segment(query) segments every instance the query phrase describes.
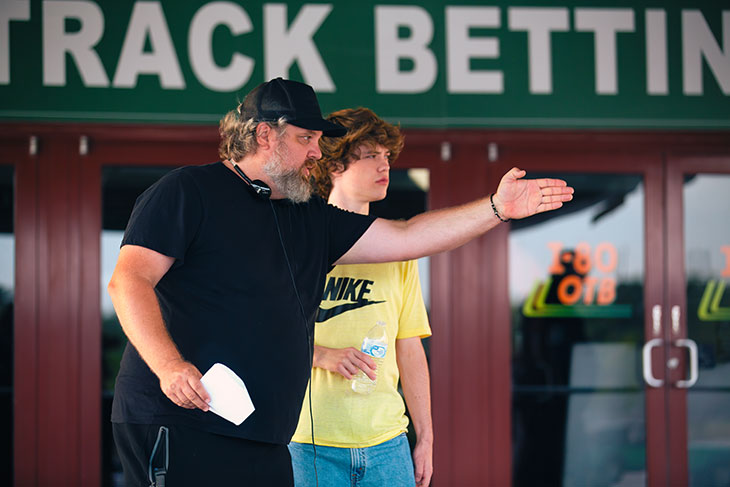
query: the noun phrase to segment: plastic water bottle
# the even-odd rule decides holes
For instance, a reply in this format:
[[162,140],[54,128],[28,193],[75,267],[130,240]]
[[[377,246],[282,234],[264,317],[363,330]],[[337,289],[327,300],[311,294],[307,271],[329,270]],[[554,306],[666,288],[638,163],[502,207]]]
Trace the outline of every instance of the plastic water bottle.
[[[377,321],[375,325],[368,331],[362,343],[361,351],[371,356],[377,365],[377,372],[379,375],[387,351],[388,341],[385,322]],[[377,380],[371,380],[362,370],[358,370],[357,375],[353,378],[351,386],[354,392],[362,394],[369,394],[376,388]]]

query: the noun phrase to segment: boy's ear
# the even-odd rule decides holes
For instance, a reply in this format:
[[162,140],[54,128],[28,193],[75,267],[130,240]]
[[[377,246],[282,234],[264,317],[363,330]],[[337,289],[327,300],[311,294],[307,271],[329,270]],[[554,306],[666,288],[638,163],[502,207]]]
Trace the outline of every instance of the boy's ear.
[[342,174],[345,170],[345,167],[343,163],[338,161],[338,162],[335,163],[336,168],[333,170],[332,175],[338,175]]

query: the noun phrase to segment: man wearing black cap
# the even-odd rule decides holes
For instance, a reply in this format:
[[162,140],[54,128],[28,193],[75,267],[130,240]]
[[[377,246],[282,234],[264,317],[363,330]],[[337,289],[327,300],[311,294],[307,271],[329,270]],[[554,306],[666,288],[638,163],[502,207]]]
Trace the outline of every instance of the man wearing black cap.
[[[220,123],[220,162],[172,170],[138,198],[127,227],[115,271],[108,288],[122,327],[129,338],[116,383],[112,417],[115,439],[128,486],[146,486],[164,476],[168,485],[293,485],[287,444],[295,430],[311,367],[313,323],[327,272],[333,264],[407,260],[454,248],[507,220],[557,208],[572,198],[572,189],[558,179],[523,180],[524,172],[514,168],[502,178],[497,194],[457,208],[425,213],[403,223],[342,211],[310,195],[309,166],[320,157],[319,138],[344,135],[345,129],[323,119],[311,86],[278,78],[255,87],[238,109],[226,115]],[[244,381],[256,410],[239,426],[207,411],[210,397],[199,379],[216,361],[225,364]]]

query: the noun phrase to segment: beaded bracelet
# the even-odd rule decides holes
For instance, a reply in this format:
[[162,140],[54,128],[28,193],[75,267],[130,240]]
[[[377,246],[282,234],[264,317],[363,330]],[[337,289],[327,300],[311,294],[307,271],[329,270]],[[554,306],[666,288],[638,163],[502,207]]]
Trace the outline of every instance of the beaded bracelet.
[[510,220],[509,218],[505,219],[500,216],[493,201],[493,197],[494,193],[490,194],[490,201],[493,211],[495,215],[499,220],[503,222],[507,222]]

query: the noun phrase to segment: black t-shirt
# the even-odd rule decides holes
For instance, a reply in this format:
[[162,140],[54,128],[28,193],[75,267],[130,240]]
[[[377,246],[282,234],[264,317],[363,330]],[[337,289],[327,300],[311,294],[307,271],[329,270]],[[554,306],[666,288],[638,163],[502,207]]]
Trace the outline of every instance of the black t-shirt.
[[[315,312],[321,300],[325,277],[332,264],[348,250],[368,228],[374,218],[340,210],[315,197],[305,204],[295,204],[288,200],[268,200],[258,196],[235,174],[219,162],[206,165],[180,168],[168,173],[138,198],[128,224],[122,243],[142,246],[174,258],[174,263],[155,288],[166,326],[183,357],[204,373],[216,362],[224,363],[240,376],[246,385],[256,410],[238,427],[214,414],[178,407],[162,393],[159,382],[130,343],[126,347],[117,379],[111,421],[144,424],[179,423],[217,433],[273,443],[288,443],[297,423],[310,368],[310,351],[306,333],[312,335]],[[282,237],[307,320],[305,324],[294,290],[272,211],[272,204],[277,217]]]

